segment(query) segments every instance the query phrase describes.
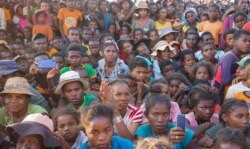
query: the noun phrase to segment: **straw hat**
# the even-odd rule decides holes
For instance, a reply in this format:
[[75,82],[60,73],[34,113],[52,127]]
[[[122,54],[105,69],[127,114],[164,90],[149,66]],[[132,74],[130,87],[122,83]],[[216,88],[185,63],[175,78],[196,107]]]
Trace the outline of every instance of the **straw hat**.
[[75,71],[70,71],[63,73],[60,77],[58,87],[57,85],[55,92],[56,94],[60,94],[64,93],[62,91],[63,86],[68,83],[74,82],[78,82],[82,83],[83,87],[85,90],[89,88],[89,82],[81,78],[80,77],[79,73]]
[[25,78],[21,77],[12,77],[14,78],[9,78],[6,82],[5,87],[4,85],[4,90],[1,92],[0,93],[5,94],[11,93],[20,94],[24,94],[32,96],[36,96],[30,91],[30,86],[28,82]]
[[49,24],[50,22],[50,13],[49,15],[48,11],[40,9],[38,10],[33,14],[32,19],[34,24],[38,23],[37,22],[38,14],[40,13],[44,13],[46,18],[46,24]]
[[179,35],[179,32],[178,31],[174,31],[171,27],[169,27],[159,30],[160,37],[158,38],[160,39],[164,37],[166,35],[172,33],[174,34],[174,38],[177,39]]
[[45,147],[60,147],[61,145],[60,141],[53,135],[53,122],[47,115],[37,114],[30,114],[32,115],[28,115],[22,122],[10,125],[7,127],[7,131],[9,135],[11,138],[15,138],[21,136],[36,135],[40,135],[43,139],[43,143]]
[[147,3],[144,1],[139,1],[136,6],[136,9],[134,10],[143,9],[148,9],[149,10]]
[[153,52],[150,54],[153,56],[157,56],[157,51],[164,51],[168,46],[169,50],[172,50],[170,51],[174,50],[174,48],[170,46],[170,45],[167,41],[163,40],[159,41],[153,48]]
[[130,36],[126,34],[122,34],[119,39],[118,41],[117,39],[117,42],[118,44],[123,41],[129,41],[133,42],[133,40],[129,37]]

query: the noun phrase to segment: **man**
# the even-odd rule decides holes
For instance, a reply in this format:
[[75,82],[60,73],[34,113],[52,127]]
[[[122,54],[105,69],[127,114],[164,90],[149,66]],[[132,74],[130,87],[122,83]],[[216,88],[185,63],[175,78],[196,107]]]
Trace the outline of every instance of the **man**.
[[69,107],[77,111],[78,111],[83,108],[87,108],[92,104],[98,102],[93,94],[85,93],[84,89],[85,90],[89,88],[89,84],[87,80],[81,79],[79,73],[75,71],[69,71],[64,73],[60,76],[58,87],[57,85],[55,92],[57,94],[63,95],[63,97],[67,100],[64,104],[63,107],[65,104]]

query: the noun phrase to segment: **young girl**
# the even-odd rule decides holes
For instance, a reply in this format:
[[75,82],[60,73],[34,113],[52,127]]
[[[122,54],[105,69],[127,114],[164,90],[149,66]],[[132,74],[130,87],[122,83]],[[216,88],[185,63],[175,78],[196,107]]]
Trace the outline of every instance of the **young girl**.
[[194,135],[193,131],[187,128],[186,129],[185,131],[180,128],[176,127],[176,124],[172,123],[169,122],[170,109],[171,105],[169,97],[161,94],[151,94],[147,99],[145,105],[146,108],[145,115],[148,119],[149,123],[143,125],[139,127],[136,131],[135,136],[139,139],[150,137],[162,136],[166,136],[168,135],[170,142],[174,144],[174,147],[179,147],[182,149],[187,149],[191,148],[191,141]]
[[191,27],[197,27],[199,25],[198,20],[198,18],[196,10],[194,8],[190,8],[188,9],[184,12],[185,24],[183,27],[183,31],[185,32]]
[[150,42],[156,43],[159,37],[158,31],[155,29],[153,29],[149,31],[149,39],[152,41]]
[[87,111],[81,116],[81,120],[82,124],[86,131],[86,135],[87,135],[89,140],[85,143],[80,146],[80,149],[94,149],[98,148],[123,149],[134,149],[134,147],[132,142],[126,139],[117,136],[113,136],[113,131],[114,133],[113,126],[113,122],[116,122],[115,123],[120,121],[121,120],[116,117],[114,117],[113,110],[109,106],[102,104],[95,104]]
[[248,126],[249,122],[249,113],[248,108],[246,102],[240,100],[232,99],[226,99],[224,103],[220,112],[219,116],[221,123],[212,127],[206,131],[204,137],[199,141],[199,145],[203,147],[212,147],[213,143],[211,140],[212,139],[216,136],[217,132],[223,128],[228,127],[237,129],[244,133],[244,135],[248,138],[250,138],[250,130]]
[[133,20],[132,27],[133,31],[135,28],[139,28],[143,29],[144,33],[149,33],[147,32],[155,27],[155,24],[153,20],[149,18],[148,13],[149,13],[149,9],[146,2],[142,1],[138,2],[138,4],[136,10],[135,8],[136,13],[140,14],[139,15],[138,20],[137,18],[134,22]]
[[58,109],[57,113],[54,115],[53,120],[54,125],[58,135],[59,135],[63,138],[60,140],[63,140],[63,144],[65,144],[65,146],[69,146],[73,149],[77,149],[80,145],[86,142],[87,142],[88,139],[84,132],[81,129],[80,131],[79,117],[77,113],[70,109],[64,108],[62,109]]
[[181,70],[179,71],[189,78],[191,77],[191,73],[193,70],[194,66],[196,62],[194,53],[192,52],[194,51],[192,51],[188,49],[189,50],[185,50],[180,53],[180,64]]
[[237,29],[235,30],[242,29],[245,23],[247,23],[247,18],[248,20],[247,14],[244,12],[238,12],[234,14],[233,17],[235,27],[233,28]]
[[208,31],[212,33],[215,41],[215,45],[219,45],[219,40],[220,36],[222,33],[222,29],[223,25],[222,21],[219,21],[219,9],[218,5],[215,4],[211,4],[208,9],[209,20],[201,23],[198,28],[199,28],[199,31],[203,32]]
[[167,9],[166,7],[162,7],[158,9],[157,12],[158,18],[156,22],[155,23],[155,27],[157,31],[158,29],[158,31],[167,27],[172,27],[172,23],[168,20],[166,19],[167,15]]
[[34,24],[32,30],[32,34],[33,36],[39,33],[41,33],[47,36],[49,41],[50,40],[54,39],[53,38],[53,32],[51,26],[49,24],[50,18],[49,13],[45,10],[39,10],[35,12],[33,16],[33,22]]
[[131,35],[133,35],[133,39],[135,43],[136,43],[141,40],[143,39],[144,34],[142,29],[141,28],[137,28],[133,30],[133,34]]
[[15,25],[20,29],[22,30],[27,26],[32,26],[32,25],[28,20],[27,15],[26,13],[25,15],[23,10],[25,6],[24,4],[20,2],[20,3],[15,5],[14,8],[15,15],[14,16],[12,20]]
[[213,68],[210,63],[206,62],[200,62],[196,64],[191,74],[191,76],[194,84],[197,81],[201,80],[205,81],[209,84],[211,83],[209,82],[213,79],[214,75],[214,71]]
[[214,140],[213,140],[214,142],[213,149],[230,149],[228,148],[235,149],[247,149],[249,147],[247,141],[246,137],[239,130],[230,128],[223,128],[225,129],[221,129],[217,134]]
[[177,39],[179,36],[179,32],[175,31],[170,27],[166,28],[165,28],[159,31],[160,36],[159,39],[160,40],[165,40],[169,43],[173,41],[177,40]]
[[100,37],[100,33],[98,21],[95,19],[93,18],[89,20],[89,22],[88,26],[92,31],[94,34],[94,38],[99,38]]

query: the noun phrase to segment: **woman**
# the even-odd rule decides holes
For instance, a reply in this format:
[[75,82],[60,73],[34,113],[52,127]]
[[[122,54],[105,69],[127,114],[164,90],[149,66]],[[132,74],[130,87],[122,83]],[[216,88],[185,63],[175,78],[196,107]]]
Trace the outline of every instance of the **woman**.
[[108,4],[106,0],[100,0],[98,3],[98,7],[102,17],[103,17],[104,21],[104,27],[101,31],[101,33],[107,33],[108,31],[109,26],[110,26],[113,21],[112,14],[108,12],[107,13]]
[[156,22],[155,23],[155,27],[158,31],[167,27],[172,27],[172,23],[168,20],[166,19],[167,15],[167,9],[168,8],[163,7],[159,8],[157,12],[158,18]]
[[185,25],[183,26],[183,30],[184,34],[190,27],[197,27],[199,25],[198,20],[197,13],[195,9],[193,8],[188,8],[184,13]]
[[105,80],[108,80],[110,82],[116,79],[117,79],[118,74],[122,73],[126,73],[125,74],[129,72],[128,66],[123,61],[118,58],[119,52],[119,50],[116,44],[112,41],[113,42],[108,42],[104,43],[100,49],[102,49],[101,53],[104,58],[102,59],[98,62],[98,66],[96,69],[97,77],[99,80],[99,81],[107,79]]
[[15,77],[8,79],[4,87],[4,90],[1,92],[4,96],[5,107],[0,108],[0,124],[5,125],[5,126],[9,124],[21,122],[26,116],[26,115],[36,113],[47,113],[47,111],[43,108],[37,105],[29,104],[29,98],[34,95],[30,90],[30,87],[26,79],[21,77]]

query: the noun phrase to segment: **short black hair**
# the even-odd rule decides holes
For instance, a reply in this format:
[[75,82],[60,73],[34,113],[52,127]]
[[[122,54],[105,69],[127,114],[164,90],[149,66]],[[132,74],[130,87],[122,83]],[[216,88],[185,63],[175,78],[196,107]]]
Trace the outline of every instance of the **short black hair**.
[[159,66],[162,73],[164,68],[166,66],[172,65],[173,67],[174,68],[175,68],[174,63],[170,60],[166,59],[168,60],[165,60],[161,61],[159,65]]
[[71,30],[78,30],[80,35],[80,31],[79,28],[75,27],[71,26],[73,27],[70,27],[67,31],[67,36]]
[[237,31],[236,30],[232,28],[230,29],[225,31],[223,35],[223,36],[224,41],[229,34],[233,34]]
[[155,94],[150,94],[147,98],[145,104],[145,109],[146,107],[145,114],[147,116],[148,116],[150,109],[157,104],[166,105],[166,106],[170,113],[171,104],[171,100],[170,97],[162,94],[157,93]]
[[136,58],[132,60],[129,66],[130,71],[131,71],[137,67],[141,67],[148,68],[148,66],[146,60],[145,60],[141,58]]
[[250,31],[244,30],[237,30],[234,34],[234,40],[238,40],[242,35],[250,35]]
[[46,39],[47,43],[48,41],[48,40],[47,36],[41,33],[37,33],[39,34],[34,35],[32,42],[33,41],[40,39]]
[[68,52],[72,51],[76,51],[80,52],[81,56],[83,55],[82,48],[80,44],[76,43],[70,43],[68,47],[67,46],[67,50]]
[[211,35],[213,37],[212,33],[207,31],[205,33],[204,31],[201,35],[201,38],[200,36],[202,43],[204,39],[204,36],[209,35]]

